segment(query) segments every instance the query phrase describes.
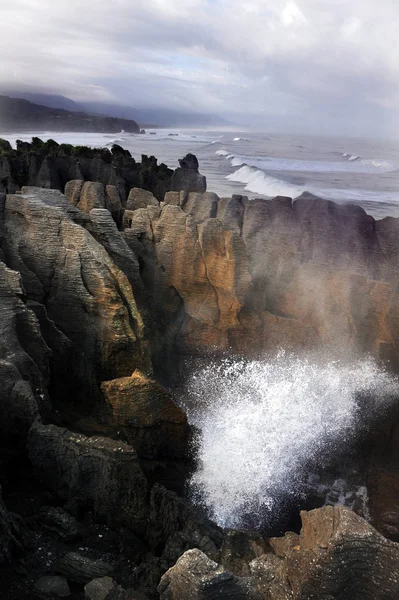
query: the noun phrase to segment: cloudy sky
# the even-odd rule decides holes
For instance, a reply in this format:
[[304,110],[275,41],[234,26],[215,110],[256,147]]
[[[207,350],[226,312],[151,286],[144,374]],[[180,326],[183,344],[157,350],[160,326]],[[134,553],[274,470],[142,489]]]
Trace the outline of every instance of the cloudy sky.
[[399,0],[193,0],[0,0],[2,22],[0,82],[14,88],[18,86],[65,95],[77,101],[90,100],[119,103],[138,107],[151,106],[220,114],[239,123],[257,124],[261,127],[333,132],[396,134],[399,118]]

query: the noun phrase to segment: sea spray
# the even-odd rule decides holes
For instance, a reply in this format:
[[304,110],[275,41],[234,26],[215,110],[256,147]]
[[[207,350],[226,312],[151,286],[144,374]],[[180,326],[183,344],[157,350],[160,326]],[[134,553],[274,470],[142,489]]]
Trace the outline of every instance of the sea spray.
[[191,494],[195,502],[205,506],[214,520],[223,526],[243,527],[249,514],[253,526],[260,526],[266,515],[272,515],[287,496],[294,493],[306,474],[306,465],[320,461],[342,449],[345,443],[355,438],[359,427],[389,406],[391,398],[398,395],[398,382],[371,359],[365,359],[350,364],[337,361],[320,363],[311,359],[285,355],[281,351],[275,359],[262,361],[227,360],[210,365],[193,375],[189,385],[187,410],[190,421],[198,430],[197,451],[197,469],[190,481]]

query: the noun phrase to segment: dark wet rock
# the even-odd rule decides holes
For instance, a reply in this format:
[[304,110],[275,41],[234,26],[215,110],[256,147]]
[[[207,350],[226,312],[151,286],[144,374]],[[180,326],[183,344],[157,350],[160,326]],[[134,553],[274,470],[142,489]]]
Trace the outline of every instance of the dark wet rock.
[[56,568],[57,572],[65,576],[68,580],[79,583],[87,583],[95,579],[107,576],[112,576],[114,572],[114,566],[102,560],[93,559],[75,552],[69,552],[57,561]]
[[271,548],[275,548],[276,554],[270,551],[249,562],[250,577],[235,577],[222,566],[211,560],[198,550],[188,550],[162,578],[158,588],[161,600],[172,600],[182,598],[203,599],[210,598],[241,598],[251,600],[265,599],[278,600],[307,600],[314,598],[320,600],[340,599],[367,600],[394,600],[399,594],[399,545],[385,539],[364,520],[351,511],[342,507],[326,507],[301,514],[303,526],[300,535],[287,534],[286,538],[271,540]]
[[190,153],[183,157],[185,158],[179,159],[179,164],[181,168],[198,172],[199,168],[199,165],[198,160],[196,156]]
[[198,172],[198,167],[199,167],[197,158],[192,154],[187,154],[184,158],[179,160],[180,167],[175,170],[172,177],[171,186],[171,191],[181,191],[202,193],[206,192],[206,178]]
[[67,542],[71,542],[76,540],[82,536],[83,531],[82,527],[75,518],[62,509],[57,507],[43,507],[40,512],[40,524],[42,527],[50,532],[54,533],[61,539]]
[[139,531],[144,527],[147,515],[147,482],[142,472],[136,452],[132,447],[124,443],[97,436],[89,437],[71,432],[53,425],[44,426],[37,422],[31,428],[28,444],[29,456],[39,479],[62,498],[66,500],[74,498],[83,506],[91,509],[96,517],[106,521],[110,525],[123,525]]
[[42,576],[35,582],[34,589],[37,594],[44,598],[66,598],[70,596],[71,592],[66,578],[61,576],[47,575],[49,576]]
[[0,260],[0,376],[1,380],[0,393],[0,447],[2,451],[0,462],[20,451],[26,442],[27,431],[41,408],[45,414],[48,407],[47,387],[49,378],[49,350],[43,338],[37,318],[24,302],[25,292],[20,273],[9,268]]
[[232,599],[241,600],[254,599],[261,600],[261,596],[254,590],[254,594],[249,595],[251,586],[246,581],[235,578],[232,574],[210,559],[198,549],[193,549],[187,551],[177,562],[175,566],[168,571],[163,576],[159,585],[158,590],[161,600],[179,600],[183,598],[190,598],[190,600],[206,600],[216,598],[222,600],[228,600]]
[[24,539],[24,525],[22,521],[19,517],[8,512],[2,498],[0,486],[0,565],[6,562],[10,562],[13,554],[21,549]]
[[235,575],[243,577],[250,575],[250,570],[249,563],[264,554],[271,551],[269,544],[260,534],[234,530],[225,530],[223,542],[220,552],[220,562],[224,567]]
[[149,600],[148,596],[145,595],[138,591],[133,589],[129,589],[125,590],[121,586],[117,586],[107,595],[106,600]]
[[109,594],[117,585],[115,581],[110,577],[100,577],[93,580],[86,584],[84,589],[85,593],[85,598],[88,600],[106,600]]

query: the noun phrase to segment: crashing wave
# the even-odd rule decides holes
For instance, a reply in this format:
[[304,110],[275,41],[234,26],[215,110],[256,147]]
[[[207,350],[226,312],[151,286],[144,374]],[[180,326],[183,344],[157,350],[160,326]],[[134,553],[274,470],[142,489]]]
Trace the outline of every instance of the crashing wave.
[[279,195],[293,197],[299,196],[305,189],[303,187],[288,183],[266,174],[264,171],[245,165],[244,165],[235,172],[226,177],[228,180],[245,184],[245,190],[260,194],[270,198],[272,198]]

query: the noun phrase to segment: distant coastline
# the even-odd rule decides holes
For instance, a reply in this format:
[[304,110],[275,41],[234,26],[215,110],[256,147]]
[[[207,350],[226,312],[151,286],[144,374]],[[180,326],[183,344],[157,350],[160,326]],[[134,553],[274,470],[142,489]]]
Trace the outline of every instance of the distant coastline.
[[7,132],[30,132],[34,133],[42,130],[63,132],[68,131],[87,133],[117,133],[123,130],[128,133],[140,133],[140,127],[136,121],[128,119],[89,114],[84,112],[77,112],[35,104],[26,100],[7,96],[0,96],[0,130]]

